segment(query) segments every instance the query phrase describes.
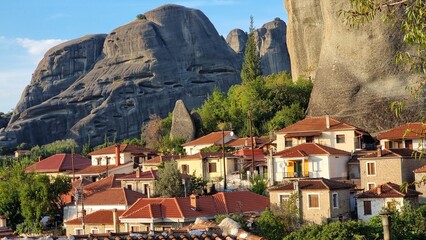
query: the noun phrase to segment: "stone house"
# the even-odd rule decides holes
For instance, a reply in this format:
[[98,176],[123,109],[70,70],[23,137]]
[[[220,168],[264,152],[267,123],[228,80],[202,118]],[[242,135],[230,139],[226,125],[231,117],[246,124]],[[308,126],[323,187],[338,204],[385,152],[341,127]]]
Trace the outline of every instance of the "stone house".
[[398,184],[406,182],[410,183],[414,181],[414,170],[426,164],[426,158],[422,158],[420,159],[415,157],[416,151],[409,149],[383,149],[379,146],[377,150],[371,153],[359,158],[360,163],[361,187],[366,190],[369,190],[387,182],[392,182]]
[[311,222],[319,224],[326,220],[350,219],[351,213],[350,195],[354,185],[338,181],[322,178],[307,178],[287,182],[281,185],[273,187],[269,189],[270,199],[271,204],[280,207],[287,201],[288,201],[293,194],[297,194],[296,206],[302,216],[302,221]]
[[315,143],[305,143],[283,150],[274,154],[272,158],[271,166],[268,167],[272,182],[279,182],[293,178],[317,178],[340,179],[346,179],[348,176],[348,171],[347,164],[351,156],[352,155],[348,152]]
[[423,193],[421,194],[423,195],[419,196],[419,203],[422,204],[426,204],[426,165],[414,170],[415,177],[415,181],[421,184],[416,184],[416,191]]
[[387,182],[369,190],[359,194],[356,196],[357,208],[358,219],[368,222],[372,217],[378,215],[383,208],[387,208],[395,210],[399,210],[404,204],[410,204],[414,207],[417,207],[419,203],[418,198],[421,193],[408,188],[406,192],[401,191],[401,185],[395,184],[396,183]]
[[389,130],[384,132],[378,133],[377,135],[377,139],[380,140],[380,144],[383,149],[400,148],[404,148],[416,150],[420,151],[426,149],[426,144],[424,140],[426,136],[426,124],[419,122],[412,123],[408,123]]
[[281,151],[304,143],[315,143],[338,149],[352,153],[357,150],[373,147],[374,140],[372,138],[368,133],[361,129],[346,123],[342,122],[330,117],[329,114],[321,117],[316,117],[306,118],[276,132],[276,137],[277,151]]

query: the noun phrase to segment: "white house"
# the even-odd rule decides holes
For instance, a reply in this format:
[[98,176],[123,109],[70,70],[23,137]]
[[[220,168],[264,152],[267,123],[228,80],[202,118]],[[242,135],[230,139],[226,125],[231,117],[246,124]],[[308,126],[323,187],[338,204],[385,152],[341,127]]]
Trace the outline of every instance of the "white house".
[[268,166],[269,175],[273,177],[272,182],[280,182],[286,179],[303,177],[316,178],[339,179],[346,179],[348,176],[347,164],[351,156],[349,152],[329,147],[315,143],[304,143],[294,147],[275,153],[272,158],[272,166]]
[[221,131],[217,132],[213,132],[209,134],[189,142],[185,143],[181,145],[184,149],[187,155],[191,155],[199,153],[201,149],[215,145],[220,146],[221,146],[223,141],[226,145],[226,143],[231,142],[229,141],[239,138],[231,131]]
[[365,149],[373,146],[374,141],[368,133],[361,129],[346,123],[341,122],[327,115],[327,116],[306,118],[276,132],[277,151],[281,151],[304,143],[316,143],[349,152],[353,152],[356,150]]
[[419,122],[415,122],[413,123],[408,123],[381,133],[377,134],[377,139],[380,140],[380,144],[383,149],[398,148],[404,148],[422,151],[426,148],[426,143],[424,140],[426,136],[426,124]]
[[360,194],[356,196],[358,219],[368,222],[373,216],[378,215],[383,208],[388,208],[398,210],[405,204],[410,204],[414,207],[418,207],[418,197],[421,193],[408,188],[406,192],[401,191],[401,185],[389,182],[372,189],[371,189]]

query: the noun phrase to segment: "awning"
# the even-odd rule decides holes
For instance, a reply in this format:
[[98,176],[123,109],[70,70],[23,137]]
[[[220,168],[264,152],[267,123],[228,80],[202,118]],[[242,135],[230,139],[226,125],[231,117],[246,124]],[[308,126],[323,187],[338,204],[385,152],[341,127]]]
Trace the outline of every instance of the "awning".
[[317,131],[315,132],[300,132],[288,133],[284,136],[287,137],[303,137],[316,136],[320,136],[321,134],[321,132],[317,132]]

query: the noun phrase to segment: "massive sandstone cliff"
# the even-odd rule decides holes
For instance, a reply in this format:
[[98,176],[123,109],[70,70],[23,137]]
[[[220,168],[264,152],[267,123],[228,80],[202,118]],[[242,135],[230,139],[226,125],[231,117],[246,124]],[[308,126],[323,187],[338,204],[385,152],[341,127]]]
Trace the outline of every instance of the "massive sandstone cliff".
[[114,30],[109,35],[91,35],[64,43],[48,51],[35,71],[31,83],[25,90],[16,108],[12,119],[6,128],[0,131],[0,146],[13,146],[22,142],[33,144],[45,144],[58,139],[73,138],[80,142],[87,142],[89,137],[94,145],[103,142],[104,136],[120,139],[138,136],[143,122],[148,120],[151,113],[164,117],[172,110],[177,100],[182,99],[189,108],[198,107],[215,87],[225,91],[231,86],[240,82],[240,65],[237,56],[218,33],[205,15],[201,11],[174,5],[166,5],[143,14],[147,19],[138,19]]
[[[286,36],[287,28],[285,22],[277,18],[272,21],[265,24],[260,28],[255,30],[254,34],[257,43],[257,47],[261,60],[262,75],[267,75],[284,71],[290,72],[291,70],[290,58],[288,53],[286,41]],[[245,47],[248,37],[247,33],[240,29],[234,29],[227,36],[226,40],[230,47],[239,55],[241,60],[243,59]]]
[[[392,101],[410,97],[409,91],[405,90],[406,86],[414,86],[415,81],[419,79],[418,75],[408,72],[394,62],[394,54],[403,47],[400,33],[389,25],[382,22],[380,18],[357,29],[353,29],[343,23],[343,19],[338,14],[339,9],[349,9],[349,1],[333,0],[325,0],[321,1],[313,0],[284,0],[285,6],[288,12],[287,39],[292,68],[292,78],[297,79],[300,75],[314,79],[314,85],[309,108],[309,115],[322,115],[326,113],[372,131],[385,129],[397,125],[397,120],[389,109],[389,105]],[[407,108],[406,117],[411,121],[416,119],[415,113],[425,105],[412,105]]]

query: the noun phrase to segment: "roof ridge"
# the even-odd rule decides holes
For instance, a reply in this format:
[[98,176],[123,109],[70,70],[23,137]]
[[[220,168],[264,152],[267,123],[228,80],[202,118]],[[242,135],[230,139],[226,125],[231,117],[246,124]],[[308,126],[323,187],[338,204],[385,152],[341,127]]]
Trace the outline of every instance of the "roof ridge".
[[180,205],[179,202],[178,202],[176,197],[174,198],[173,198],[175,203],[177,206],[177,208],[182,218],[184,218],[185,217],[183,213]]
[[331,154],[328,150],[324,149],[325,146],[315,143],[313,143],[313,145],[324,151],[328,154]]

